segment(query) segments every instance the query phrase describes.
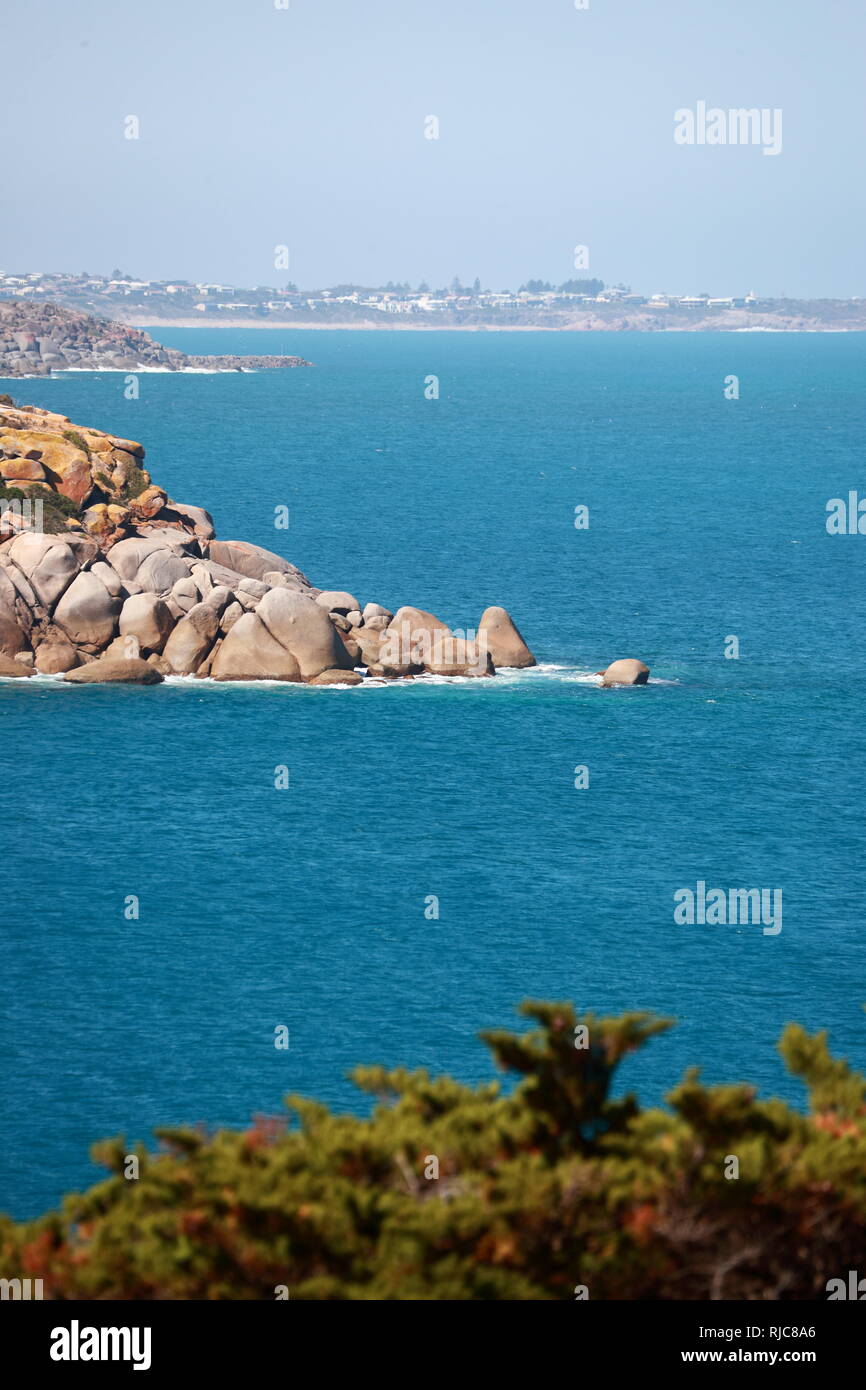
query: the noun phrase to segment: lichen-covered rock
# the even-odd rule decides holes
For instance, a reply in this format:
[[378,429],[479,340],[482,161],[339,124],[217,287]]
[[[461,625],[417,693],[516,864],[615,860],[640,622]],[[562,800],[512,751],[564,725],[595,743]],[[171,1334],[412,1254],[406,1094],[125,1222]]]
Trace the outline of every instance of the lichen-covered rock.
[[16,457],[0,461],[0,475],[8,483],[13,483],[19,481],[46,481],[45,471],[37,460]]
[[[73,425],[67,417],[36,407],[18,407],[0,398],[0,479],[20,485],[24,498],[7,499],[0,516],[0,571],[0,653],[36,662],[37,669],[68,674],[99,663],[100,671],[86,680],[103,679],[121,661],[124,681],[132,679],[136,661],[158,674],[210,675],[219,680],[279,680],[357,684],[356,665],[391,678],[429,672],[448,675],[492,674],[492,663],[526,665],[535,661],[504,609],[487,609],[477,641],[456,637],[436,615],[409,605],[392,612],[376,602],[362,606],[350,591],[318,590],[300,570],[276,553],[247,542],[216,539],[211,516],[203,508],[174,502],[144,469],[142,445],[93,428]],[[25,335],[26,345],[16,343],[11,355],[43,369],[56,358],[52,335]],[[0,301],[0,327],[6,312]]]
[[128,507],[115,504],[97,503],[85,508],[82,513],[82,522],[88,534],[102,541],[109,543],[123,538],[125,525],[130,519],[131,513]]

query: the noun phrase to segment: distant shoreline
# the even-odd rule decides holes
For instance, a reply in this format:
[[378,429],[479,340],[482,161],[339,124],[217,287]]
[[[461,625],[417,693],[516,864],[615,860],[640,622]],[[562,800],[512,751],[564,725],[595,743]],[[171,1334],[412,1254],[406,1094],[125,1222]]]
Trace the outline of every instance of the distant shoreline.
[[762,324],[749,327],[698,324],[649,327],[612,325],[608,327],[597,324],[590,327],[579,324],[549,325],[501,325],[485,324],[455,325],[451,324],[330,322],[317,323],[295,320],[264,322],[260,319],[164,318],[153,316],[136,316],[119,321],[141,329],[164,328],[219,329],[315,331],[339,330],[387,332],[530,333],[579,333],[584,334],[636,333],[647,334],[680,333],[826,333],[831,334],[866,332],[866,325],[848,328],[819,326],[794,327],[781,322],[778,326]]

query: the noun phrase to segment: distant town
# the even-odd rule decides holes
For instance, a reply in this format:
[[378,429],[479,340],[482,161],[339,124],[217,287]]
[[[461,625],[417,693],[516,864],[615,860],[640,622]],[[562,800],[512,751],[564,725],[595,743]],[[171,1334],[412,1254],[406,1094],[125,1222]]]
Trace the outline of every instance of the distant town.
[[655,292],[644,296],[625,284],[609,285],[598,279],[571,279],[557,285],[538,279],[525,281],[517,290],[483,288],[479,279],[467,287],[456,277],[447,288],[391,282],[378,288],[347,284],[302,291],[297,286],[241,288],[220,283],[142,280],[117,269],[109,275],[34,272],[0,273],[0,297],[44,301],[142,326],[174,322],[290,324],[297,326],[587,328],[730,328],[767,327],[866,329],[866,303],[860,297],[843,300],[803,300],[762,298],[752,290],[730,294]]

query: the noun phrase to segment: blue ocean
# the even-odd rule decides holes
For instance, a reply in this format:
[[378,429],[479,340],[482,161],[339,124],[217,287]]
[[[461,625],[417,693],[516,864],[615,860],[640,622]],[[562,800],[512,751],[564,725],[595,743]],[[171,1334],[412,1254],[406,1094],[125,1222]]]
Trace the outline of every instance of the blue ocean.
[[[317,584],[389,606],[414,603],[465,629],[492,603],[508,608],[540,665],[487,680],[426,680],[344,689],[171,680],[156,688],[70,686],[57,679],[0,682],[7,836],[3,931],[3,1083],[0,1210],[31,1217],[100,1176],[87,1148],[107,1134],[148,1141],[156,1125],[242,1125],[296,1091],[348,1110],[367,1106],[346,1075],[359,1062],[424,1068],[475,1083],[494,1074],[478,1030],[515,1024],[522,998],[566,999],[600,1014],[646,1008],[677,1022],[622,1068],[619,1085],[656,1104],[693,1063],[709,1082],[744,1081],[801,1104],[802,1088],[785,1074],[775,1044],[787,1021],[829,1030],[833,1052],[866,1069],[863,784],[866,748],[859,666],[866,620],[866,537],[827,534],[826,502],[865,485],[866,339],[861,334],[588,334],[160,329],[159,341],[197,353],[300,352],[313,368],[244,374],[141,374],[139,400],[125,400],[122,374],[79,374],[0,385],[1,391],[146,444],[148,469],[176,500],[207,506],[222,538],[244,538],[286,555]],[[675,893],[697,885],[781,890],[783,927],[675,922]],[[590,677],[616,658],[634,656],[652,667],[647,687],[600,689]],[[277,507],[289,507],[289,529],[274,528]],[[278,1026],[289,1028],[289,1050],[273,1046]],[[128,895],[139,897],[139,920],[125,918]],[[276,767],[289,768],[289,788],[275,788]]]

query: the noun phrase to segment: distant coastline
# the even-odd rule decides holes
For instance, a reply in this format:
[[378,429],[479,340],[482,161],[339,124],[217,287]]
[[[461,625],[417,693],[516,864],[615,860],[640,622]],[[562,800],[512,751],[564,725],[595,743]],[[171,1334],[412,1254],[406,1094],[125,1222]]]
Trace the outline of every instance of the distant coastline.
[[382,323],[349,321],[312,322],[305,320],[222,319],[195,317],[136,316],[120,320],[140,329],[173,328],[236,330],[308,330],[313,331],[342,330],[379,332],[538,333],[611,333],[634,332],[654,334],[713,332],[736,333],[826,333],[830,334],[866,332],[866,321],[848,327],[800,323],[776,318],[771,323],[728,324],[718,319],[696,323],[655,324],[610,322],[547,324],[453,324],[386,321]]
[[406,282],[374,287],[340,283],[329,288],[299,289],[297,285],[240,287],[207,282],[137,280],[117,269],[111,276],[38,271],[20,275],[0,274],[0,305],[7,299],[30,302],[35,309],[52,303],[63,309],[142,328],[226,326],[248,330],[253,328],[366,330],[399,329],[475,332],[733,332],[747,330],[837,332],[866,332],[866,299],[766,297],[749,290],[723,294],[667,292],[636,293],[627,285],[606,285],[600,278],[573,278],[556,285],[541,279],[528,280],[516,289],[485,290],[477,278],[470,288],[455,278],[450,287],[431,288],[424,281],[414,289]]

